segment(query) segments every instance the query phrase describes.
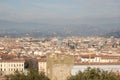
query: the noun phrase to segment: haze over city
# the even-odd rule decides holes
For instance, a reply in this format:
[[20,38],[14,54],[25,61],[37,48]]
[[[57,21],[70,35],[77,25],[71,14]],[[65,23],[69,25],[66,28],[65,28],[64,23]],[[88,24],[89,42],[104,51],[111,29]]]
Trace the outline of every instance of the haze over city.
[[37,32],[35,31],[44,33],[46,32],[50,33],[55,32],[62,33],[66,34],[71,33],[75,35],[88,35],[108,33],[112,31],[119,31],[120,29],[120,0],[0,0],[0,29],[1,33],[10,32],[8,33],[12,33]]

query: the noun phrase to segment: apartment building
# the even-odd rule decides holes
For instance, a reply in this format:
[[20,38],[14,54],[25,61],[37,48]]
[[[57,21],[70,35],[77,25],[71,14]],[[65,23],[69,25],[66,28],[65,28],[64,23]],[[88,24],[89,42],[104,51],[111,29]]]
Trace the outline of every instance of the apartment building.
[[6,60],[2,60],[1,58],[0,63],[0,76],[8,75],[13,74],[14,74],[15,71],[24,72],[24,64],[25,60],[23,59],[18,59]]

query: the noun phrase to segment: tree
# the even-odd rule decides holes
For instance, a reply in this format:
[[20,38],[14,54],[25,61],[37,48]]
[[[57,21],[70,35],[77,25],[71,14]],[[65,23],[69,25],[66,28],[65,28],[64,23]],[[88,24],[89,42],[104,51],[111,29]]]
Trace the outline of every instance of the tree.
[[32,70],[29,70],[27,75],[23,74],[25,73],[21,73],[17,71],[14,73],[16,74],[10,75],[9,79],[8,78],[7,76],[6,79],[7,80],[50,80],[44,73],[45,72],[40,72],[40,73],[36,70],[34,69],[30,69]]
[[120,76],[119,78],[115,73],[106,71],[96,68],[89,68],[91,67],[87,68],[84,72],[79,71],[76,75],[73,75],[67,78],[69,79],[66,80],[120,80]]

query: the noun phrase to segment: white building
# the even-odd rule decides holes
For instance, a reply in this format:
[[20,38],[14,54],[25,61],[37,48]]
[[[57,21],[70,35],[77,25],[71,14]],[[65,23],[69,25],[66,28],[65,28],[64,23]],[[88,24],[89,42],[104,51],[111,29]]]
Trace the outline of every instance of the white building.
[[46,75],[47,73],[47,64],[46,60],[42,59],[43,60],[38,60],[38,71],[41,72],[45,72]]
[[120,56],[116,56],[106,55],[100,55],[92,54],[89,54],[85,55],[80,55],[80,59],[81,61],[79,62],[84,63],[88,62],[87,63],[89,62],[92,63],[115,63],[120,62]]
[[24,64],[25,60],[21,59],[14,59],[12,60],[0,60],[0,76],[8,75],[13,74],[14,74],[15,71],[24,72]]

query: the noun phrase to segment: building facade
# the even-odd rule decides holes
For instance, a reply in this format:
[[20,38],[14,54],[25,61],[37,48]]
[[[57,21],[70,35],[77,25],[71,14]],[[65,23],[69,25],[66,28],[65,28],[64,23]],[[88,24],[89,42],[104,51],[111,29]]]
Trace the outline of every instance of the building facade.
[[47,73],[47,64],[46,60],[39,60],[38,63],[38,71],[41,72],[45,72],[46,75]]
[[13,74],[14,74],[15,71],[24,72],[24,64],[25,60],[21,59],[14,59],[12,60],[0,60],[0,76],[8,75]]

